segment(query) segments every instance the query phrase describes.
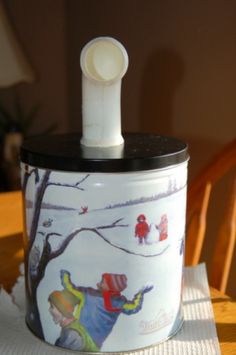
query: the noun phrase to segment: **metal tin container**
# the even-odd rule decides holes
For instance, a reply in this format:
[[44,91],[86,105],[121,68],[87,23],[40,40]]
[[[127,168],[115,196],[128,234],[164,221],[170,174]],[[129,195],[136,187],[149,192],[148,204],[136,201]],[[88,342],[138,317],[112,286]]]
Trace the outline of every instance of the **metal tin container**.
[[126,134],[124,146],[100,149],[80,146],[80,137],[75,134],[32,138],[25,142],[21,150],[22,172],[22,182],[25,204],[25,253],[27,307],[26,322],[35,335],[49,343],[69,349],[90,352],[117,352],[137,350],[159,343],[169,338],[179,330],[183,322],[181,298],[185,222],[187,167],[188,154],[186,144],[174,138],[141,134]]

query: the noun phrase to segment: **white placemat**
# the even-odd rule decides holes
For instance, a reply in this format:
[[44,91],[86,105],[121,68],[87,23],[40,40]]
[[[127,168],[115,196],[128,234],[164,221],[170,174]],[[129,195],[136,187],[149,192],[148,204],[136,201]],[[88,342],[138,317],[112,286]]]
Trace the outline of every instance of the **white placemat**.
[[[127,353],[127,354],[144,355],[165,355],[169,354],[178,355],[217,355],[221,353],[217,336],[206,273],[205,264],[201,264],[196,267],[185,268],[184,272],[185,276],[185,285],[183,295],[184,324],[182,329],[171,339],[156,346],[145,350]],[[20,276],[11,296],[1,288],[0,295],[0,354],[9,355],[23,355],[27,354],[34,355],[40,355],[44,354],[51,355],[68,355],[79,352],[68,351],[48,345],[34,336],[28,329],[25,324],[24,317],[24,277]]]

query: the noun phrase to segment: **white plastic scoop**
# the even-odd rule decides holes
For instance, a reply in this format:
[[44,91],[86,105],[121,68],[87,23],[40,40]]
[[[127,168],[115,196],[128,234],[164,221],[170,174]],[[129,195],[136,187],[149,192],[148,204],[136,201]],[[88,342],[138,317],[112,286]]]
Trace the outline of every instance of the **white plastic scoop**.
[[82,135],[81,144],[91,147],[109,147],[121,145],[124,141],[121,132],[121,106],[120,102],[121,88],[121,80],[128,68],[128,56],[126,51],[122,44],[113,38],[107,37],[98,37],[89,42],[82,50],[80,59],[82,72]]

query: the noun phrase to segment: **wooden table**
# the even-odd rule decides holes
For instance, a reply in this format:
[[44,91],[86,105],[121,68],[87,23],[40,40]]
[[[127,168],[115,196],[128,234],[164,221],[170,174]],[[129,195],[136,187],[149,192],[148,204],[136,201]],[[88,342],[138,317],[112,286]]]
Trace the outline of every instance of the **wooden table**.
[[227,296],[212,288],[210,288],[211,294],[211,298],[214,312],[217,331],[218,336],[221,350],[223,355],[236,355],[236,302]]
[[[19,264],[23,261],[22,224],[22,211],[21,196],[20,192],[13,192],[11,193],[4,193],[0,194],[0,283],[9,291],[14,284],[19,274]],[[217,331],[221,349],[223,355],[236,355],[236,302],[227,296],[212,288],[211,289],[211,297],[215,318]]]

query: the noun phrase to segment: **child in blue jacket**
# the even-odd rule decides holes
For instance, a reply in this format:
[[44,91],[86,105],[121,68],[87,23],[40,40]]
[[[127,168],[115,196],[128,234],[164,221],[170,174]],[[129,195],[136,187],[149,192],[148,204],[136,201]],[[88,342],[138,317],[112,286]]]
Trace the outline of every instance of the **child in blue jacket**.
[[102,275],[101,282],[97,284],[97,289],[86,287],[75,286],[72,282],[68,271],[62,269],[61,274],[61,280],[64,290],[52,292],[49,296],[49,300],[51,307],[50,311],[53,315],[52,307],[55,313],[60,308],[59,312],[65,313],[65,305],[67,313],[66,321],[60,323],[62,329],[61,334],[55,345],[75,350],[88,351],[99,351],[103,343],[111,332],[113,327],[121,313],[129,315],[135,314],[141,310],[145,293],[151,291],[152,286],[144,288],[134,295],[132,301],[128,301],[121,293],[127,286],[127,279],[125,274],[116,274],[106,273]]

